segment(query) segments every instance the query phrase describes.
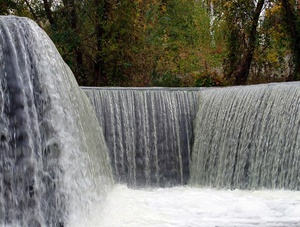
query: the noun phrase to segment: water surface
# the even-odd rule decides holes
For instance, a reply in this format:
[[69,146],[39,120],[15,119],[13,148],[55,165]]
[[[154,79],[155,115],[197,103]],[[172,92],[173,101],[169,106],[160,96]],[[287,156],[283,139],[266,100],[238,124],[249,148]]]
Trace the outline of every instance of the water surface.
[[224,226],[228,227],[239,226],[266,226],[270,227],[283,226],[300,226],[300,192],[295,191],[275,190],[246,191],[242,190],[219,190],[208,188],[185,187],[163,188],[136,190],[138,189],[130,189],[122,185],[117,185],[109,195],[102,214],[100,215],[101,211],[95,207],[94,211],[95,213],[90,216],[81,217],[76,223],[76,225],[72,222],[71,226],[117,227],[201,227]]

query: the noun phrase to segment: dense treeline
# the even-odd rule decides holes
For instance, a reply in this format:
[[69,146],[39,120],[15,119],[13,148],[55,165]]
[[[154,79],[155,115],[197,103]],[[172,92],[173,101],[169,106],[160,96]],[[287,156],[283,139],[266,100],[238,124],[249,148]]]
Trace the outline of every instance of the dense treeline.
[[235,0],[231,1],[221,0],[0,0],[0,13],[5,15],[10,14],[29,17],[36,21],[49,35],[56,45],[62,56],[74,73],[80,85],[93,86],[212,86],[236,84],[246,84],[279,81],[296,80],[300,79],[300,0]]

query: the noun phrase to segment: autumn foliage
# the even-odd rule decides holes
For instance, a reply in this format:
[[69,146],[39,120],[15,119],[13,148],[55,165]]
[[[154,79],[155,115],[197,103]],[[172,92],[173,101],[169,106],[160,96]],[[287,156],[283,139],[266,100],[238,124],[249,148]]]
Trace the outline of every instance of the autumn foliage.
[[237,84],[245,84],[292,80],[298,80],[300,71],[300,26],[299,7],[295,1],[271,0],[255,0],[251,1],[241,0],[226,1],[222,0],[112,0],[43,0],[39,1],[17,0],[3,0],[0,4],[0,13],[30,17],[38,23],[49,35],[56,45],[62,56],[74,73],[79,84],[86,86],[219,86]]

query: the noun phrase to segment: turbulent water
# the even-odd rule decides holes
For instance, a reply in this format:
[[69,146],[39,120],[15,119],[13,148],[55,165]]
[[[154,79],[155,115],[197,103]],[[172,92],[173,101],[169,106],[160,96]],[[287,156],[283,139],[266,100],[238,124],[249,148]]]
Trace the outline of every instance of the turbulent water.
[[61,58],[53,44],[44,32],[33,22],[25,18],[11,17],[0,17],[0,163],[0,226],[64,226],[69,222],[78,218],[80,210],[86,210],[90,201],[101,201],[105,196],[107,189],[111,184],[111,169],[109,165],[107,150],[101,130],[97,125],[97,120],[86,96],[79,88],[72,74]]
[[72,225],[72,227],[79,227],[83,226],[96,227],[198,227],[297,227],[300,225],[300,193],[296,191],[264,190],[257,191],[235,190],[218,190],[210,188],[200,188],[187,186],[168,188],[145,189],[137,190],[129,189],[125,186],[118,185],[108,196],[107,202],[103,211],[95,208],[96,213],[101,215],[90,216],[82,223]]
[[300,133],[300,83],[290,83],[271,84],[255,86],[235,87],[202,91],[195,126],[195,141],[193,147],[193,155],[191,165],[191,184],[221,188],[259,189],[263,188],[274,189],[272,188],[299,190],[300,186]]
[[85,91],[93,103],[99,121],[103,128],[108,147],[110,150],[112,165],[116,180],[120,182],[126,183],[131,186],[166,186],[187,184],[189,176],[189,166],[193,133],[193,121],[196,111],[197,90],[158,88],[147,89],[129,88],[106,88],[100,89],[84,88]]

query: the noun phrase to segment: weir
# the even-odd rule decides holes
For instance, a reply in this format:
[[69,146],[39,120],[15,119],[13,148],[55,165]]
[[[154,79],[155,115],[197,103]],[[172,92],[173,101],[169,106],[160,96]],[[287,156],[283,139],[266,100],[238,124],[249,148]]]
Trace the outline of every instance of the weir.
[[300,101],[299,82],[283,83],[197,90],[193,89],[177,89],[155,88],[149,89],[125,88],[83,88],[94,104],[100,124],[104,129],[105,138],[109,147],[115,176],[118,181],[126,183],[131,186],[145,186],[149,185],[164,186],[180,185],[188,183],[197,186],[238,189],[286,189],[299,190],[300,184],[298,180],[299,172],[299,131],[300,127],[299,105]]
[[162,187],[188,184],[195,187],[212,187],[230,189],[300,189],[299,172],[300,86],[299,82],[209,89],[129,88],[83,88],[85,93],[79,88],[70,70],[63,61],[50,39],[35,23],[28,19],[15,17],[0,17],[0,191],[0,226],[73,226],[96,214],[113,186],[113,174],[116,182],[126,183],[131,187],[157,186]]
[[160,187],[186,184],[189,177],[189,167],[193,134],[193,119],[195,118],[197,103],[197,96],[199,89],[157,88],[83,88],[93,104],[96,110],[96,114],[103,129],[105,138],[110,152],[111,162],[115,178],[119,182],[126,183],[130,186],[162,186]]
[[70,220],[74,219],[82,213],[91,201],[100,201],[104,199],[107,191],[112,184],[112,177],[107,148],[95,115],[88,99],[78,86],[70,70],[63,61],[55,47],[48,37],[35,23],[28,19],[15,17],[6,17],[0,16],[0,23],[0,164],[0,226],[27,226],[31,227],[46,226],[66,226]]
[[200,98],[198,111],[194,129],[195,135],[191,168],[191,178],[190,183],[193,185],[208,186],[220,188],[261,189],[285,189],[300,190],[299,176],[300,172],[300,89],[300,82],[294,82],[238,87],[233,87],[203,91]]

